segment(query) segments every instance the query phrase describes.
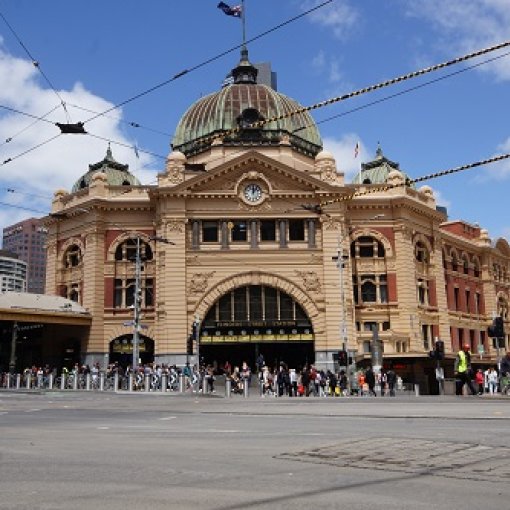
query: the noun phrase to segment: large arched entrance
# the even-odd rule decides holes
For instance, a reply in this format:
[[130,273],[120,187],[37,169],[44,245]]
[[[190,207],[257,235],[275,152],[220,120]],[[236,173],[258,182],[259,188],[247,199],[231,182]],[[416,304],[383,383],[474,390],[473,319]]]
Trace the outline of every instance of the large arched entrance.
[[[126,367],[132,365],[133,347],[133,334],[126,334],[116,338],[110,342],[110,346],[109,359],[110,363],[118,362],[121,366]],[[140,335],[139,340],[139,360],[141,364],[152,363],[154,360],[154,341],[147,337]]]
[[200,355],[205,363],[216,364],[220,367],[228,360],[232,366],[240,365],[245,360],[254,368],[256,360],[261,353],[267,365],[275,367],[281,362],[285,362],[288,366],[297,368],[314,361],[314,336],[312,324],[302,307],[288,294],[282,290],[270,286],[260,285],[248,285],[235,288],[225,293],[210,307],[201,324],[200,337]]

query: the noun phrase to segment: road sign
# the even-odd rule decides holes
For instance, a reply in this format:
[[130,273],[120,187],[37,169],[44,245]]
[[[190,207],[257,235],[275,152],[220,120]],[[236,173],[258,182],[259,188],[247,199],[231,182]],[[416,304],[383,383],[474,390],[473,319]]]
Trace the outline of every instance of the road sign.
[[478,353],[481,355],[483,355],[485,351],[484,350],[484,346],[483,344],[479,344],[478,347]]
[[127,321],[122,323],[124,324],[122,325],[127,326],[134,326],[134,321]]

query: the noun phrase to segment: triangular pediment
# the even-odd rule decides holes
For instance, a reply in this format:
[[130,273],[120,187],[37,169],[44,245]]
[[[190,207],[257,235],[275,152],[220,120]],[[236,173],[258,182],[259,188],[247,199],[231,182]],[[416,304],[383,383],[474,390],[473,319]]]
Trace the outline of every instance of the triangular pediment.
[[225,195],[238,194],[240,185],[245,182],[258,182],[265,183],[268,192],[272,195],[277,195],[281,193],[312,194],[319,192],[338,193],[339,189],[330,185],[303,171],[298,170],[278,161],[254,151],[249,151],[213,169],[191,179],[187,180],[172,188],[171,192],[178,194],[184,193],[188,196],[195,196],[216,194]]

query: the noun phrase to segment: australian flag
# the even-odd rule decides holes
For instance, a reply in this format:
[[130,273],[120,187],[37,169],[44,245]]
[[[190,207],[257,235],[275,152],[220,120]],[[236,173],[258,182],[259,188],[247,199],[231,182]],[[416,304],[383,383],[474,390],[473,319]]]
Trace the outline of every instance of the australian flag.
[[232,7],[227,4],[223,2],[218,2],[220,3],[216,6],[220,9],[226,14],[230,16],[239,17],[243,16],[242,15],[242,7],[241,5],[233,6]]

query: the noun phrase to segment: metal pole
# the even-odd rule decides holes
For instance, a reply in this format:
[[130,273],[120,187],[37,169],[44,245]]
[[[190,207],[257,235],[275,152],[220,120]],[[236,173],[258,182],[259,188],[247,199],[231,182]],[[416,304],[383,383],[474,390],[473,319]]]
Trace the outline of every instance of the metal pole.
[[350,395],[351,391],[350,370],[347,331],[346,320],[345,299],[344,276],[344,266],[343,245],[346,235],[342,233],[342,237],[338,239],[337,256],[337,265],[339,272],[340,295],[341,299],[341,318],[340,335],[342,343],[342,350],[347,353],[346,372],[348,394]]
[[140,319],[141,291],[140,284],[141,268],[140,237],[138,235],[137,237],[135,267],[135,285],[134,308],[133,334],[132,368],[135,372],[138,366],[139,352],[139,323]]
[[12,375],[16,374],[15,373],[16,357],[16,347],[17,337],[18,325],[17,321],[14,321],[13,324],[12,328],[11,345],[11,349],[9,367],[9,373]]
[[200,370],[200,324],[201,326],[200,316],[196,315],[195,316],[195,325],[196,323],[195,334],[196,349],[197,357],[197,365],[199,372]]

